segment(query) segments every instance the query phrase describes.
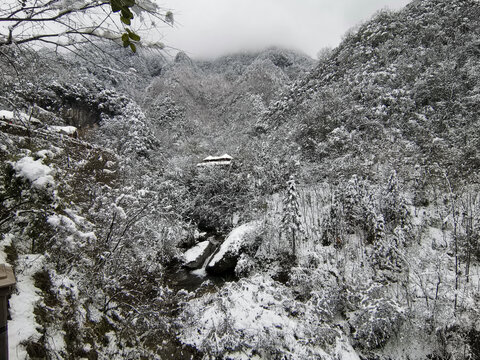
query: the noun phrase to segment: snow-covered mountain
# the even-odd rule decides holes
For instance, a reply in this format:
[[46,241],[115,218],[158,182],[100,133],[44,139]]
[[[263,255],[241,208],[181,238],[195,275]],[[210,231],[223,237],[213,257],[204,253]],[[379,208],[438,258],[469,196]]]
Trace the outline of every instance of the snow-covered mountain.
[[[91,47],[81,48],[75,57],[13,47],[0,50],[0,84],[5,91],[0,95],[0,259],[14,267],[18,283],[10,300],[10,357],[21,359],[55,358],[66,359],[474,359],[480,358],[480,266],[479,124],[480,75],[480,4],[475,0],[415,0],[399,12],[383,11],[346,35],[341,44],[316,62],[303,55],[282,49],[232,55],[209,61],[190,59],[184,52],[169,60],[155,53],[130,54],[113,47],[108,54]],[[197,166],[203,159],[228,154],[228,163]]]

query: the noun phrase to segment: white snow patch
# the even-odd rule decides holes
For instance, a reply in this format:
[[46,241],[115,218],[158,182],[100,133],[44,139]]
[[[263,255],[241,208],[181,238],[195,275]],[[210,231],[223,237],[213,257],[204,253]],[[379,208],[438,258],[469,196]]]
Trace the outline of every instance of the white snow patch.
[[112,208],[113,210],[120,219],[125,220],[127,217],[125,210],[122,207],[115,204],[112,204]]
[[53,170],[49,166],[42,164],[42,160],[35,160],[31,157],[27,156],[17,161],[13,165],[18,177],[23,177],[31,181],[33,186],[39,188],[44,188],[48,185],[54,185],[54,179],[50,174]]
[[25,121],[33,123],[41,124],[41,121],[30,115],[26,114],[22,112],[17,113],[18,117],[14,112],[6,110],[0,110],[0,119],[10,121],[17,119],[20,119],[21,121]]
[[219,250],[212,259],[209,264],[209,266],[213,266],[215,264],[223,258],[228,251],[235,254],[239,252],[244,239],[247,234],[252,232],[258,228],[260,224],[260,221],[253,221],[242,225],[236,228],[232,231],[221,245]]
[[10,301],[10,309],[11,319],[8,324],[9,330],[9,351],[11,359],[27,359],[27,354],[25,348],[20,344],[27,340],[38,340],[42,335],[36,330],[39,325],[35,322],[34,308],[37,302],[41,300],[38,289],[34,285],[33,275],[42,269],[44,261],[43,255],[24,255],[19,257],[16,270],[16,290],[12,295]]
[[68,135],[73,135],[77,132],[77,128],[73,126],[49,126],[48,129],[55,132]]
[[75,299],[79,298],[79,291],[76,282],[69,278],[68,276],[64,275],[65,276],[55,278],[53,282],[55,286],[58,290],[58,294],[63,297],[65,297],[69,296]]
[[14,113],[11,111],[4,110],[0,110],[0,119],[7,120],[12,120],[14,117]]
[[63,215],[52,215],[47,218],[47,223],[54,227],[60,227],[60,226],[73,233],[77,231],[77,228],[74,222],[69,218]]
[[48,339],[48,343],[50,348],[52,352],[57,352],[64,351],[66,347],[65,338],[66,333],[60,330],[53,333],[49,333]]
[[36,155],[42,158],[43,159],[47,157],[53,158],[56,155],[50,150],[41,150],[36,152]]
[[56,227],[60,226],[61,220],[61,218],[57,215],[52,215],[47,218],[47,223],[51,225],[52,227]]
[[207,276],[207,273],[205,268],[203,267],[199,269],[192,270],[191,273],[192,274],[201,278],[203,278]]
[[208,240],[200,242],[192,248],[188,250],[183,254],[183,258],[186,264],[187,263],[192,262],[197,260],[199,256],[200,256],[204,253],[207,248],[209,244]]
[[200,163],[196,165],[200,167],[202,166],[223,165],[230,165],[233,159],[234,158],[227,154],[225,154],[221,156],[208,156]]
[[76,224],[80,225],[84,225],[88,223],[85,219],[85,218],[76,214],[74,210],[67,208],[66,207],[65,212]]

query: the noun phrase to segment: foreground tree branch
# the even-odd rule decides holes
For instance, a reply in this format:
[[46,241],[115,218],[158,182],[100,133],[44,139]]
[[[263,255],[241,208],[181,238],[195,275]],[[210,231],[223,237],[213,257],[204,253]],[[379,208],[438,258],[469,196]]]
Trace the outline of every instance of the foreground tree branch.
[[[163,48],[163,44],[158,41],[162,34],[155,34],[159,27],[158,22],[171,26],[173,25],[173,16],[171,12],[158,7],[152,0],[26,0],[22,1],[14,0],[6,0],[0,7],[0,47],[9,45],[42,42],[65,48],[72,47],[80,42],[102,39],[114,42],[130,48],[134,53],[138,45],[143,46],[148,45]],[[142,41],[148,32],[149,37],[146,41]],[[120,16],[111,16],[116,13]]]

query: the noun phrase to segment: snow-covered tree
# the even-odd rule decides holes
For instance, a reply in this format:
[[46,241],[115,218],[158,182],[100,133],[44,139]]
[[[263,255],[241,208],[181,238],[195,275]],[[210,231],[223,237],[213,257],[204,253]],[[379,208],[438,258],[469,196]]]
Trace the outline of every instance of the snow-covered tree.
[[299,209],[298,194],[296,187],[296,182],[293,174],[287,182],[287,188],[284,196],[283,203],[282,230],[289,243],[293,255],[296,256],[298,244],[302,237],[302,230],[300,217],[301,217]]
[[[155,2],[148,0],[28,0],[21,1],[7,0],[0,3],[0,47],[13,44],[17,45],[36,42],[75,50],[78,45],[100,39],[116,42],[130,48],[135,53],[137,44],[146,45],[147,41],[141,42],[140,36],[155,30],[157,21],[169,24],[173,23],[173,12],[161,9]],[[119,13],[119,19],[112,14]],[[134,18],[137,14],[141,21]]]
[[404,227],[409,225],[410,217],[410,212],[408,209],[406,201],[401,193],[397,173],[394,169],[389,178],[388,183],[383,193],[382,204],[385,222],[392,224],[392,229],[398,226]]

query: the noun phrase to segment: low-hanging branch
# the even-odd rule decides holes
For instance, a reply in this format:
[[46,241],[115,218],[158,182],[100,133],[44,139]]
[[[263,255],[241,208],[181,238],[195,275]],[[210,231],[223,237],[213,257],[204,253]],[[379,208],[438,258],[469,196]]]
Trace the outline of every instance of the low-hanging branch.
[[[173,16],[171,12],[160,8],[150,0],[80,0],[76,1],[60,0],[26,0],[19,4],[13,0],[8,0],[0,7],[0,47],[5,46],[39,42],[54,45],[65,48],[73,47],[81,41],[100,39],[115,42],[130,48],[132,52],[136,52],[137,46],[146,44],[140,40],[144,34],[154,32],[159,27],[155,24],[160,21],[168,25],[173,26]],[[163,44],[153,42],[149,44],[163,49]],[[112,17],[113,13],[119,16]],[[138,19],[134,19],[138,14]]]

